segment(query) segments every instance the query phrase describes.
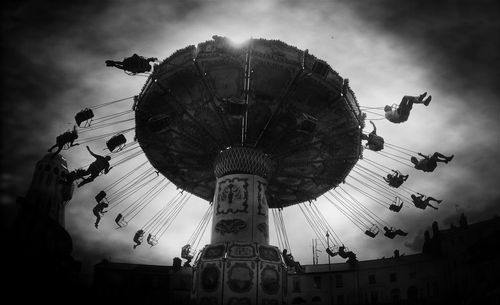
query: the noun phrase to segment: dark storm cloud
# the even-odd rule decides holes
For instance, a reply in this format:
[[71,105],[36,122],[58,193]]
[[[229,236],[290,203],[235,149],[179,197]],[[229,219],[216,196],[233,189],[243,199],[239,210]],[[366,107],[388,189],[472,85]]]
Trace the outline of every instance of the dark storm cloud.
[[418,54],[419,49],[423,51],[420,55],[423,63],[430,61],[432,65],[437,65],[435,70],[437,82],[449,89],[465,89],[478,88],[498,92],[498,82],[500,78],[500,73],[497,67],[500,63],[500,21],[498,17],[500,10],[500,5],[499,1],[483,0],[456,0],[444,1],[422,0],[401,1],[393,0],[382,0],[368,7],[365,1],[348,1],[344,3],[352,7],[353,12],[370,24],[378,27],[385,32],[393,34],[410,46],[414,47]]
[[[442,90],[458,98],[448,105],[459,111],[457,115],[443,117],[445,126],[462,130],[462,139],[455,148],[457,159],[453,162],[459,162],[461,171],[454,172],[457,176],[442,184],[443,198],[454,200],[450,204],[466,207],[464,212],[476,221],[487,219],[493,214],[500,212],[498,203],[497,186],[500,179],[500,166],[497,158],[499,154],[500,106],[498,102],[500,75],[500,19],[500,2],[485,0],[478,1],[466,0],[443,1],[421,0],[404,1],[390,0],[381,0],[374,5],[365,1],[343,1],[352,11],[370,27],[374,26],[382,32],[391,34],[402,44],[413,49],[411,55],[429,72],[428,77]],[[415,249],[421,245],[421,238],[417,238],[406,246]],[[441,223],[450,224],[456,216],[445,217]],[[483,131],[477,134],[478,129]]]
[[[129,55],[125,54],[131,47],[140,44],[140,40],[158,34],[162,29],[161,25],[185,17],[201,6],[198,1],[171,1],[163,5],[162,1],[8,1],[3,5],[2,18],[2,114],[6,114],[1,122],[1,163],[2,181],[1,190],[6,196],[0,200],[12,203],[15,196],[24,194],[32,172],[33,165],[53,142],[55,121],[60,125],[68,121],[68,109],[73,109],[74,101],[68,100],[54,108],[55,98],[70,90],[78,90],[81,96],[89,95],[91,88],[85,88],[85,80],[96,64],[103,65],[103,60],[97,64],[96,59],[110,58]],[[66,62],[71,55],[77,68],[68,69]],[[66,126],[57,132],[62,132],[71,126]]]

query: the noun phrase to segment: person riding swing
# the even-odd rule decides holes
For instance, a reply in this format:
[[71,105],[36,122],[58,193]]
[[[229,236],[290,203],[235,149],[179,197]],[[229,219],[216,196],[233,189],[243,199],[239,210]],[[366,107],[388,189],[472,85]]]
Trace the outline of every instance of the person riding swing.
[[90,164],[87,170],[81,173],[80,178],[90,175],[89,177],[82,179],[84,180],[77,185],[80,187],[96,179],[103,170],[105,175],[113,168],[110,167],[109,160],[112,158],[109,156],[105,156],[98,155],[92,152],[87,145],[87,149],[89,152],[96,160]]
[[384,139],[380,136],[377,135],[377,130],[375,125],[371,120],[370,122],[374,128],[375,129],[367,135],[363,134],[361,136],[363,140],[367,140],[365,147],[373,151],[379,151],[383,149],[384,147]]
[[393,174],[387,174],[387,177],[383,177],[384,180],[392,187],[397,188],[400,186],[408,179],[409,175],[402,175],[402,173],[397,170],[391,170],[395,173]]
[[385,233],[383,234],[387,237],[391,239],[398,235],[403,236],[405,236],[409,234],[405,232],[400,229],[395,230],[395,229],[391,227],[390,229],[386,226],[384,226]]
[[151,71],[151,67],[150,62],[154,62],[157,61],[157,58],[147,58],[134,54],[130,57],[125,58],[122,62],[118,61],[109,60],[105,60],[106,66],[115,67],[134,74],[147,72]]
[[98,228],[98,225],[101,219],[101,214],[103,214],[107,212],[108,211],[104,211],[104,209],[109,207],[109,205],[104,201],[100,201],[93,209],[93,214],[96,216],[95,227]]
[[434,201],[438,203],[438,204],[442,202],[442,200],[438,200],[432,197],[423,195],[424,194],[416,193],[420,196],[417,196],[414,194],[411,195],[412,200],[416,208],[424,209],[428,206],[436,210],[438,209],[438,208],[431,205],[430,202],[430,201]]
[[283,258],[287,266],[295,268],[295,271],[299,273],[303,273],[305,270],[303,266],[297,261],[295,261],[292,255],[287,253],[287,249],[283,249],[282,254],[283,254]]
[[432,97],[428,96],[424,101],[424,99],[428,93],[426,92],[417,97],[415,96],[404,96],[401,101],[397,108],[392,106],[386,105],[384,109],[386,119],[393,123],[401,123],[407,121],[412,108],[413,104],[423,104],[428,107]]
[[437,166],[437,162],[447,163],[451,161],[453,159],[454,155],[452,155],[448,157],[438,152],[436,152],[431,156],[424,155],[420,153],[417,154],[425,158],[419,160],[415,157],[411,156],[411,161],[414,165],[414,168],[426,172],[432,172]]
[[145,233],[144,230],[140,229],[135,234],[133,240],[133,241],[137,244],[133,245],[133,249],[135,249],[141,244],[142,244],[144,233]]
[[348,262],[356,262],[357,260],[356,254],[352,251],[345,251],[345,247],[343,244],[341,247],[340,245],[338,252],[339,256],[345,259],[348,259]]
[[74,126],[72,131],[67,131],[60,135],[56,137],[56,144],[53,145],[48,151],[48,152],[52,152],[53,149],[57,147],[57,148],[56,152],[51,156],[53,157],[56,155],[67,145],[71,147],[79,145],[79,143],[74,144],[74,140],[78,139],[78,134],[76,128],[76,126]]

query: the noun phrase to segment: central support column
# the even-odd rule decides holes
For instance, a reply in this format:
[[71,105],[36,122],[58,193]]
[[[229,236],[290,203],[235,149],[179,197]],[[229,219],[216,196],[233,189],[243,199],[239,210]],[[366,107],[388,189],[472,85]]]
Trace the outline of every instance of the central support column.
[[269,245],[268,211],[268,207],[265,194],[266,190],[267,182],[264,178],[256,175],[244,174],[230,174],[217,179],[214,200],[214,212],[212,228],[211,243],[241,241],[254,242],[265,245]]
[[266,196],[267,178],[272,174],[273,163],[265,154],[249,148],[237,147],[222,151],[217,158],[214,165],[215,174],[217,178],[214,199],[214,212],[212,228],[211,243],[203,249],[194,267],[193,289],[192,294],[196,304],[232,305],[241,304],[249,305],[258,304],[282,304],[286,297],[286,268],[283,262],[280,251],[277,247],[269,246],[268,206]]

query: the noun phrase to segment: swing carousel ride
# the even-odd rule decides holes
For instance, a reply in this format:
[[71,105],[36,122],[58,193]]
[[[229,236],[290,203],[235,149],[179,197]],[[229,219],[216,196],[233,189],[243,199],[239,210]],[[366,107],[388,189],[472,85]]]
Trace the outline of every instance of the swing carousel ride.
[[[347,79],[343,78],[325,62],[304,51],[277,40],[253,39],[239,45],[232,44],[227,38],[215,36],[211,40],[179,50],[163,61],[135,55],[121,62],[107,61],[107,65],[124,70],[128,75],[146,75],[147,80],[139,95],[86,108],[75,115],[76,129],[57,141],[63,146],[72,146],[76,131],[79,144],[105,141],[111,160],[92,154],[97,160],[68,174],[68,183],[81,181],[79,186],[101,179],[97,176],[135,160],[138,165],[104,188],[95,197],[96,229],[104,211],[117,210],[114,220],[118,228],[125,227],[172,183],[179,190],[169,201],[162,197],[163,206],[133,235],[134,249],[145,241],[152,247],[157,244],[180,212],[194,195],[208,202],[205,212],[180,255],[189,262],[194,258],[193,298],[202,304],[225,304],[237,300],[253,303],[277,304],[285,300],[287,272],[302,272],[302,267],[293,258],[286,232],[282,209],[296,204],[329,256],[339,256],[355,264],[357,255],[347,249],[316,204],[316,198],[323,197],[367,236],[374,239],[382,229],[386,238],[407,234],[393,227],[367,207],[366,202],[371,201],[397,213],[403,208],[425,208],[426,204],[416,204],[417,193],[402,185],[408,177],[388,166],[363,155],[364,141],[367,150],[411,168],[410,158],[418,153],[387,142],[374,131],[365,133],[365,120],[385,119],[377,107],[360,107]],[[126,102],[133,104],[128,110],[108,114],[103,110],[113,104]],[[269,215],[272,215],[279,248],[269,245]],[[198,251],[199,244],[211,219],[212,223],[210,244]],[[133,130],[136,136],[127,143]]]

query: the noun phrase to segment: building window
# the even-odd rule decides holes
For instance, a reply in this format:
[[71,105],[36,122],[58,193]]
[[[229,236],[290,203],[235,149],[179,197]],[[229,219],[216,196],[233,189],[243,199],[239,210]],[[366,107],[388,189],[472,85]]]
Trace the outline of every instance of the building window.
[[322,300],[321,297],[317,296],[314,296],[312,299],[312,303],[315,304],[322,304]]
[[396,273],[391,273],[390,272],[389,277],[390,282],[396,282],[397,280],[397,278]]
[[371,291],[370,294],[370,303],[373,304],[377,304],[378,302],[378,295],[377,291]]
[[299,292],[301,291],[300,278],[298,277],[293,277],[293,292]]
[[376,284],[376,278],[374,274],[372,274],[368,276],[368,283],[371,284]]
[[335,277],[336,287],[338,288],[342,288],[343,286],[343,281],[342,274],[336,274]]
[[409,278],[411,279],[415,279],[416,277],[416,272],[414,271],[409,273]]
[[344,304],[344,296],[342,295],[338,295],[337,298],[337,304],[342,305]]
[[314,276],[313,280],[313,284],[315,289],[321,289],[321,277],[319,276]]

